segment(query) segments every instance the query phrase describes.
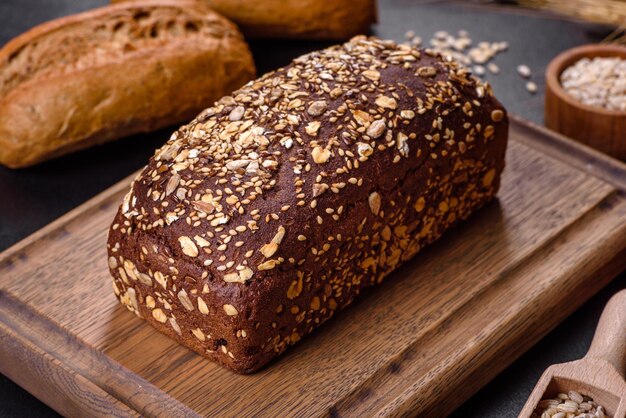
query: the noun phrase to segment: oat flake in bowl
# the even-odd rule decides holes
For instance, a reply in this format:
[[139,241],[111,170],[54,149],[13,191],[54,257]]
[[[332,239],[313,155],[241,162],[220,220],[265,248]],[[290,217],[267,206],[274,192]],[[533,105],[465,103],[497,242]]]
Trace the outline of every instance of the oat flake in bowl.
[[626,60],[618,57],[596,57],[592,59],[583,58],[564,70],[560,76],[561,85],[567,93],[578,100],[583,104],[615,111],[626,111]]

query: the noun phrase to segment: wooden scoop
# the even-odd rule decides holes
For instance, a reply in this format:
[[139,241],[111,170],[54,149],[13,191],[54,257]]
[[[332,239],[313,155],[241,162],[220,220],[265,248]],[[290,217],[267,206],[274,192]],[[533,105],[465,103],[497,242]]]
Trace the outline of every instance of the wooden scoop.
[[604,406],[608,417],[617,418],[626,418],[626,383],[625,379],[626,369],[626,290],[622,290],[613,296],[605,308],[601,317],[589,351],[583,359],[567,363],[552,365],[544,372],[518,418],[529,418],[540,400],[556,398],[558,393],[567,393],[571,390],[590,397],[597,403]]

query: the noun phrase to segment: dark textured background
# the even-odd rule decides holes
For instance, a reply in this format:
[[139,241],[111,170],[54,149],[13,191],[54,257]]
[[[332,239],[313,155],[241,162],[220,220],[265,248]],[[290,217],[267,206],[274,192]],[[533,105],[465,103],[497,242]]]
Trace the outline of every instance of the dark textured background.
[[[380,0],[380,23],[373,32],[381,37],[402,40],[406,31],[410,29],[427,41],[436,30],[457,31],[467,29],[474,41],[508,41],[511,49],[494,60],[501,68],[501,74],[486,77],[494,86],[496,94],[509,110],[536,123],[542,123],[543,107],[543,71],[550,59],[564,49],[581,44],[598,41],[608,34],[610,28],[548,17],[538,13],[516,9],[447,2],[425,2],[414,0]],[[11,171],[0,167],[0,251],[8,247],[141,167],[156,147],[167,139],[170,129],[149,135],[139,136],[66,157],[27,170]],[[589,345],[602,308],[611,295],[626,285],[626,274],[622,274],[602,292],[593,298],[487,386],[457,410],[453,417],[516,417],[542,371],[550,364],[572,360],[584,355]],[[0,44],[35,25],[53,18],[106,4],[106,0],[0,0]],[[0,374],[0,417],[38,417],[57,416],[54,412]],[[322,43],[275,41],[252,42],[259,73],[284,65],[297,55],[327,45]],[[534,72],[533,78],[539,86],[539,94],[531,95],[525,90],[524,81],[514,72],[517,64],[528,64]]]

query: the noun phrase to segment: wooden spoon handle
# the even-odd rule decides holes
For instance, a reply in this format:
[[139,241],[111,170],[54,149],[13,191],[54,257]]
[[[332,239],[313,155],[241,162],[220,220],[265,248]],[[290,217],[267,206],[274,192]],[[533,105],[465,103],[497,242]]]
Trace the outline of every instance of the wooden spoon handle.
[[608,302],[602,314],[590,348],[585,358],[599,358],[607,361],[611,363],[623,377],[626,375],[626,289],[615,294]]

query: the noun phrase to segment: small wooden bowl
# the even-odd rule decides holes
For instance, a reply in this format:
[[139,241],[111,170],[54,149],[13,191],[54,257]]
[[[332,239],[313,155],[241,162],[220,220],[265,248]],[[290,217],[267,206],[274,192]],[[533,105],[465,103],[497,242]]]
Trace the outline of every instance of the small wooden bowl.
[[626,112],[608,110],[583,104],[566,92],[560,82],[560,75],[567,68],[583,58],[606,57],[617,57],[626,58],[626,47],[616,45],[592,44],[569,49],[562,53],[552,60],[546,71],[546,87],[544,120],[547,127],[620,159],[626,160]]

